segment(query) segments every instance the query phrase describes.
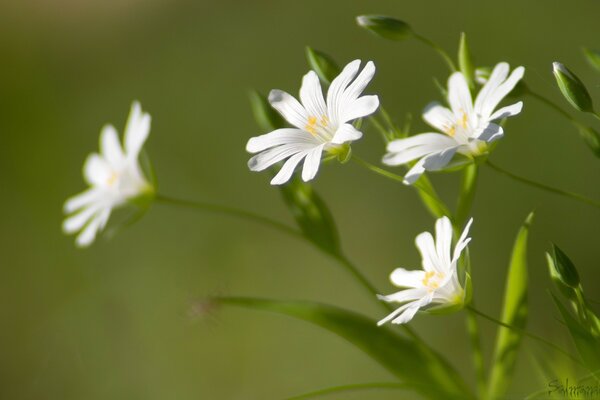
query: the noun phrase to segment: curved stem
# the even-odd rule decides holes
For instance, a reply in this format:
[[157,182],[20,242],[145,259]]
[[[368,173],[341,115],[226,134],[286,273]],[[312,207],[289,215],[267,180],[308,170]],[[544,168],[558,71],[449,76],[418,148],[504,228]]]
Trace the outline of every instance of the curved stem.
[[304,238],[301,232],[287,225],[250,211],[222,205],[204,202],[198,202],[178,199],[161,195],[156,195],[156,201],[165,204],[185,207],[235,216],[258,223],[269,226],[291,236],[295,237]]
[[[423,201],[432,214],[437,218],[444,216],[451,217],[451,213],[439,197],[430,182],[424,178],[427,178],[423,175],[419,180],[412,185],[417,189]],[[403,183],[405,179],[401,176],[372,164],[352,154],[352,159],[360,165],[373,172],[392,180]]]
[[486,162],[487,165],[496,171],[501,173],[513,179],[537,188],[553,193],[568,197],[598,208],[600,208],[600,201],[589,198],[580,194],[564,190],[540,183],[524,177],[519,176],[500,167],[488,160]]
[[336,386],[322,389],[287,398],[287,400],[300,400],[319,397],[327,395],[348,392],[364,390],[389,389],[407,389],[408,385],[403,383],[393,382],[376,382],[372,383],[353,384]]
[[486,377],[483,354],[479,326],[475,313],[469,309],[467,309],[466,317],[467,319],[467,328],[469,335],[473,352],[472,358],[476,376],[477,388],[480,398],[483,399],[486,392]]
[[467,309],[477,315],[489,321],[499,325],[506,328],[516,331],[525,336],[544,344],[545,345],[564,355],[580,365],[582,364],[576,357],[572,355],[553,343],[547,340],[542,337],[524,330],[505,323],[480,311],[476,309],[471,306],[466,306]]
[[444,60],[451,71],[451,72],[455,72],[457,70],[455,65],[452,59],[445,50],[432,41],[427,38],[416,33],[413,33],[413,35],[416,39],[430,47],[440,55]]

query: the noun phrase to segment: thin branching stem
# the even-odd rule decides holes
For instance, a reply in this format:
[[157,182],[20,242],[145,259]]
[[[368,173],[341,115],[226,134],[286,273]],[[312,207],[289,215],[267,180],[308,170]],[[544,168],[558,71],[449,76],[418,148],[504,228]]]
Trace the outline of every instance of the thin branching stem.
[[440,55],[443,59],[447,65],[451,72],[455,72],[457,69],[452,59],[444,49],[429,39],[419,34],[415,33],[412,35],[419,41],[425,44],[430,47]]
[[374,382],[372,383],[367,383],[343,385],[326,388],[287,398],[287,400],[302,400],[315,398],[333,394],[337,394],[367,390],[379,390],[383,389],[387,390],[394,389],[405,389],[409,388],[407,384],[396,382]]

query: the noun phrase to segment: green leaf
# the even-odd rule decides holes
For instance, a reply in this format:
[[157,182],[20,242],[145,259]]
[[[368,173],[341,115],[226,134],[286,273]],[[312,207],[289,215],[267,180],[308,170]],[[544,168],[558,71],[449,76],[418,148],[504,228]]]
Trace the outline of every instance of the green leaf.
[[340,68],[332,58],[323,52],[319,51],[307,46],[306,49],[306,55],[308,63],[311,69],[314,70],[322,81],[328,84],[340,73]]
[[559,277],[564,284],[574,289],[578,287],[580,283],[580,278],[577,270],[573,263],[567,255],[557,246],[553,243],[553,264]]
[[577,296],[574,289],[565,284],[562,279],[555,264],[554,257],[548,253],[546,253],[546,258],[548,266],[549,274],[551,279],[563,296],[571,301],[577,301]]
[[[505,287],[504,303],[501,321],[521,330],[525,328],[527,317],[527,244],[530,226],[533,219],[533,213],[530,213],[518,233],[514,244]],[[502,398],[506,393],[512,377],[520,343],[522,338],[522,332],[504,327],[499,327],[497,337],[492,367],[488,389],[490,399]]]
[[299,178],[295,177],[285,185],[281,185],[280,189],[285,203],[288,207],[305,237],[323,250],[333,255],[341,255],[339,235],[332,215],[325,203],[311,186],[301,181]]
[[473,89],[475,86],[475,80],[474,82],[475,74],[475,70],[471,55],[470,50],[467,43],[466,35],[463,31],[461,34],[458,55],[459,68],[466,80],[470,88]]
[[378,36],[391,40],[397,41],[401,41],[411,37],[413,34],[411,27],[403,21],[391,17],[379,15],[362,15],[357,17],[356,16],[356,21],[359,26],[364,28]]
[[285,121],[277,111],[273,109],[265,96],[254,90],[249,92],[249,97],[253,115],[260,129],[266,132],[272,131],[276,129],[283,128],[285,125]]
[[593,68],[594,68],[598,71],[600,71],[600,51],[583,48],[583,52],[587,60]]
[[584,140],[588,146],[594,153],[598,157],[600,158],[600,134],[592,128],[584,126],[579,126],[579,131],[580,135]]
[[563,95],[574,108],[580,111],[594,113],[592,100],[590,95],[582,81],[570,70],[565,66],[558,62],[553,62],[553,72],[559,88]]
[[457,372],[430,349],[420,342],[399,335],[387,326],[378,327],[376,321],[356,313],[331,306],[311,302],[277,301],[263,299],[226,297],[214,299],[219,303],[239,306],[278,313],[309,322],[336,334],[345,339],[360,349],[381,365],[423,396],[433,399],[472,399],[473,397]]
[[594,371],[600,369],[600,340],[592,334],[574,318],[571,314],[555,295],[551,293],[553,300],[561,315],[573,341],[584,363],[590,370]]

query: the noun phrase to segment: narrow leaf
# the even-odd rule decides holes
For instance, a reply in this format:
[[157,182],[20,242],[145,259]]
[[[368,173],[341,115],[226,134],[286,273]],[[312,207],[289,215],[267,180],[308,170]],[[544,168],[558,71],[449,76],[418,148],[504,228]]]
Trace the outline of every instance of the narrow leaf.
[[567,101],[576,109],[583,112],[593,113],[594,111],[591,97],[587,89],[581,80],[570,70],[563,64],[554,61],[553,66],[553,71],[558,87]]
[[306,184],[296,177],[287,184],[280,187],[281,193],[285,203],[288,207],[305,237],[326,252],[335,255],[340,255],[340,244],[339,235],[332,215],[325,203],[310,185]]
[[314,70],[322,81],[328,84],[340,73],[340,68],[332,58],[323,52],[319,51],[307,46],[306,51],[306,55],[308,63],[311,69]]
[[584,126],[579,126],[579,133],[588,146],[594,153],[596,157],[600,158],[600,134],[592,128]]
[[473,399],[472,395],[456,371],[429,348],[423,344],[396,334],[390,327],[378,327],[376,321],[356,313],[331,306],[311,302],[277,301],[262,299],[225,297],[214,299],[220,304],[233,305],[272,312],[285,315],[312,323],[342,337],[360,349],[385,368],[403,381],[411,388],[430,399]]
[[281,128],[285,126],[285,122],[279,113],[271,107],[266,97],[254,90],[249,92],[249,97],[252,111],[259,128],[266,132]]
[[600,51],[584,48],[583,50],[585,57],[592,67],[594,68],[598,71],[600,71]]
[[473,63],[472,57],[467,43],[466,34],[461,32],[458,55],[459,68],[466,80],[470,88],[473,89],[475,86],[475,69]]
[[[523,330],[527,320],[527,244],[530,226],[533,219],[533,213],[530,213],[517,235],[513,248],[505,288],[504,305],[502,315],[502,322]],[[516,330],[503,327],[499,327],[497,337],[489,385],[489,399],[501,398],[505,395],[511,380],[519,347],[522,337],[522,333]]]

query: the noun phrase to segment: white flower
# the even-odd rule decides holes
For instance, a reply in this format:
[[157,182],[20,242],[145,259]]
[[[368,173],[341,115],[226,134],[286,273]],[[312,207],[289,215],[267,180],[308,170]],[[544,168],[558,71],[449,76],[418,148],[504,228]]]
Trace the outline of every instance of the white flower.
[[360,96],[375,73],[375,65],[369,60],[359,75],[360,60],[354,60],[348,64],[332,82],[327,93],[327,102],[325,102],[317,74],[313,71],[308,72],[303,78],[300,94],[300,103],[292,95],[280,90],[272,90],[269,95],[269,103],[294,127],[278,129],[267,134],[252,138],[247,142],[246,150],[251,153],[258,153],[249,160],[248,165],[251,171],[261,171],[283,160],[287,159],[278,173],[270,182],[274,185],[282,184],[288,181],[299,163],[303,160],[302,180],[308,181],[314,178],[318,170],[323,151],[334,152],[344,144],[361,138],[363,134],[348,122],[372,114],[380,104],[377,96]]
[[80,246],[88,246],[94,241],[96,234],[104,228],[113,209],[143,195],[153,193],[153,189],[144,176],[138,161],[138,156],[150,130],[151,116],[143,112],[139,103],[133,102],[124,135],[124,147],[120,142],[115,128],[111,125],[104,126],[100,136],[100,154],[94,153],[88,156],[83,168],[84,178],[91,187],[85,191],[68,199],[64,206],[64,212],[71,215],[67,217],[63,223],[63,231],[68,234],[82,232],[77,236],[76,243]]
[[501,138],[504,133],[502,127],[492,121],[517,115],[522,109],[522,101],[494,111],[498,105],[510,92],[524,75],[524,67],[518,67],[508,76],[510,66],[506,63],[498,63],[473,103],[467,83],[462,73],[456,72],[451,75],[448,82],[448,99],[449,109],[436,102],[429,104],[424,111],[423,118],[431,126],[444,133],[425,133],[402,139],[395,140],[389,143],[387,149],[388,153],[382,158],[385,164],[394,166],[418,160],[405,176],[404,183],[413,184],[425,170],[440,170],[447,166],[457,152],[469,157],[480,154],[486,147],[486,143],[490,143]]
[[386,296],[377,296],[383,301],[405,303],[382,320],[377,323],[381,325],[391,320],[395,324],[407,323],[412,319],[418,310],[431,304],[437,304],[441,307],[448,307],[463,303],[465,292],[459,281],[457,274],[457,263],[462,252],[466,247],[471,239],[467,237],[472,220],[468,222],[455,247],[453,254],[451,250],[452,236],[452,226],[448,217],[442,217],[436,221],[436,236],[435,240],[429,232],[423,232],[416,237],[416,245],[421,253],[423,270],[408,270],[401,268],[394,270],[389,278],[395,286],[407,288],[405,290]]

